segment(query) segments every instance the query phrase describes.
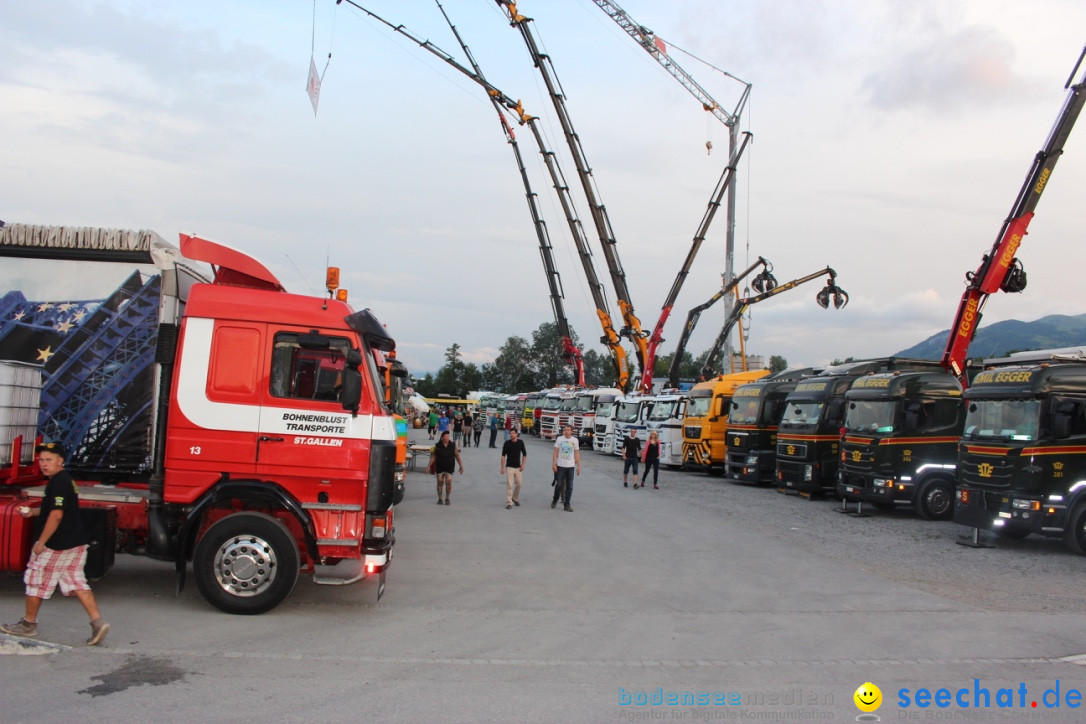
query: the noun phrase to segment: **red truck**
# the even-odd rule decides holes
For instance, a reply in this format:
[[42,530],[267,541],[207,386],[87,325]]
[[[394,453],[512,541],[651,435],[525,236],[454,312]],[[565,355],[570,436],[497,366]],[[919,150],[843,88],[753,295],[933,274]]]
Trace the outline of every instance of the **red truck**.
[[[96,576],[106,573],[114,550],[174,562],[181,588],[190,562],[199,590],[212,605],[229,613],[258,614],[277,606],[292,591],[301,570],[321,584],[346,584],[376,576],[379,598],[392,555],[397,431],[392,412],[387,407],[378,363],[396,344],[369,310],[355,311],[341,299],[291,295],[262,263],[230,247],[182,233],[179,250],[152,232],[11,225],[0,228],[0,257],[5,257],[0,300],[0,366],[18,371],[25,382],[5,395],[33,411],[11,408],[12,423],[0,421],[0,443],[10,455],[0,466],[0,570],[21,571],[29,553],[31,525],[13,512],[19,506],[37,507],[43,484],[31,452],[37,439],[61,442],[69,451],[67,466],[80,485],[80,502],[93,530],[92,553],[98,548]],[[107,286],[101,299],[58,298],[89,279]]]

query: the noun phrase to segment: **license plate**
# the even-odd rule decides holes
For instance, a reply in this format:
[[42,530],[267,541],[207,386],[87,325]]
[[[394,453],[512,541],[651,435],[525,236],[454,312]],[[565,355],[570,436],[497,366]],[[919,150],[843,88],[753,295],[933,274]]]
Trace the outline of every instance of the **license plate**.
[[858,492],[858,489],[853,487],[846,486],[846,491],[851,494],[854,494]]

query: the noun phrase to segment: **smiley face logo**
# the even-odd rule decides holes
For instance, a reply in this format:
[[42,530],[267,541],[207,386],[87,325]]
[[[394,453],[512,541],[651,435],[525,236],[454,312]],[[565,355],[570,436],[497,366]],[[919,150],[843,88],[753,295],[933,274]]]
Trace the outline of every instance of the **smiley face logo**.
[[863,712],[874,712],[880,708],[882,700],[882,695],[881,690],[877,686],[870,682],[866,682],[857,688],[854,694],[854,702],[858,709]]

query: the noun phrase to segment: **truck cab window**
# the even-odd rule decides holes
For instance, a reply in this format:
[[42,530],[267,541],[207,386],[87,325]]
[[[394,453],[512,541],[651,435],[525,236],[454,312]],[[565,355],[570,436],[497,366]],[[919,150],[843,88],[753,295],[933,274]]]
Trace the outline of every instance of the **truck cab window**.
[[276,335],[272,360],[270,388],[272,395],[276,397],[316,400],[338,402],[347,351],[351,348],[348,340],[344,338],[325,337],[321,345],[314,344],[312,334],[280,333]]

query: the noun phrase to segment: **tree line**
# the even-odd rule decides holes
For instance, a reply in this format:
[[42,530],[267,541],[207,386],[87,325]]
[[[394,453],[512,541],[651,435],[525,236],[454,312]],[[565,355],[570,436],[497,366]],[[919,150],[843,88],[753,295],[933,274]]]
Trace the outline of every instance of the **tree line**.
[[[561,357],[562,339],[555,322],[543,322],[531,335],[531,341],[521,336],[510,336],[500,348],[496,360],[479,365],[464,361],[460,345],[454,342],[444,353],[445,364],[436,372],[413,377],[412,382],[416,392],[425,397],[436,397],[439,393],[464,398],[470,391],[481,390],[509,393],[533,391],[575,382],[573,368]],[[586,386],[605,386],[613,384],[616,377],[612,355],[591,349],[583,351]],[[709,353],[708,348],[696,357],[685,351],[678,371],[681,378],[696,379]],[[665,378],[675,353],[657,357],[653,373],[657,379]],[[774,371],[783,369],[788,365],[783,357],[771,356],[770,369]],[[573,342],[579,349],[581,345],[575,331],[570,331]]]

